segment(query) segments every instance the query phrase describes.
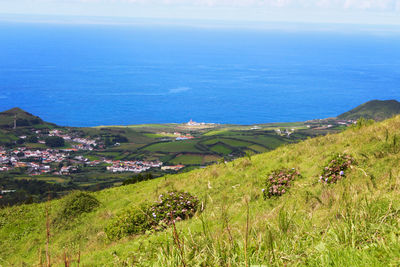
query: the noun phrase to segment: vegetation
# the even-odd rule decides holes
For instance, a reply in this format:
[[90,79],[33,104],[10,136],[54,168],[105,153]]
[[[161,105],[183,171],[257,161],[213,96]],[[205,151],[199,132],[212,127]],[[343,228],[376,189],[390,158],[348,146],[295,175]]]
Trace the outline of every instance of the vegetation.
[[78,191],[70,194],[62,200],[63,204],[60,214],[56,217],[62,220],[68,220],[73,219],[79,216],[84,213],[87,213],[92,211],[99,206],[100,202],[96,198],[90,194],[85,192]]
[[328,184],[335,183],[346,176],[346,172],[355,162],[354,158],[350,155],[346,154],[335,154],[329,161],[327,165],[323,168],[322,173],[320,177],[320,182],[322,182]]
[[151,173],[147,173],[142,175],[143,174],[134,175],[134,176],[123,181],[122,185],[127,185],[137,183],[143,181],[149,180],[154,178],[154,177]]
[[179,221],[193,217],[198,207],[198,199],[186,192],[171,191],[159,196],[159,200],[153,204],[147,203],[142,204],[138,207],[131,207],[114,217],[104,230],[108,238],[114,240],[134,234],[144,233],[149,230],[162,230],[177,221]]
[[55,125],[53,124],[47,123],[38,117],[31,114],[19,108],[15,108],[2,112],[0,112],[0,128],[13,128],[14,126],[14,120],[16,117],[17,126],[23,127],[28,126],[32,127],[39,126],[46,126],[51,127]]
[[276,170],[271,173],[268,178],[266,182],[266,189],[263,189],[264,197],[264,198],[268,197],[269,198],[273,196],[280,196],[286,193],[293,183],[296,178],[297,180],[300,176],[300,173],[293,168],[291,169],[286,169]]
[[[398,233],[400,218],[400,187],[399,144],[396,140],[399,135],[400,116],[386,121],[359,128],[351,128],[341,133],[306,140],[300,143],[283,146],[273,151],[175,175],[170,175],[125,186],[117,187],[92,193],[102,204],[94,210],[74,220],[67,220],[62,227],[54,224],[50,225],[49,247],[53,266],[64,265],[63,256],[66,252],[72,255],[80,255],[80,264],[86,266],[244,266],[248,265],[289,266],[307,265],[312,266],[395,266],[399,264],[400,240]],[[8,207],[0,210],[0,264],[6,266],[36,265],[44,257],[46,238],[45,214],[47,206],[51,220],[58,215],[64,200],[55,200],[46,203]],[[118,215],[129,207],[152,203],[159,195],[174,191],[188,191],[197,196],[202,212],[196,214],[189,220],[180,221],[162,231],[150,231],[123,238],[117,241],[110,241],[104,230]],[[288,169],[294,166],[301,171],[302,178],[293,180],[289,191],[278,198],[274,197],[264,199],[261,189],[265,186],[265,178],[274,170]],[[338,152],[352,156],[357,163],[346,171],[346,178],[331,184],[320,183],[316,180],[333,155]]]
[[132,207],[127,209],[123,211],[119,214],[115,216],[105,228],[105,232],[109,240],[117,240],[129,235],[145,233],[147,231],[151,229],[153,223],[151,215],[149,212],[149,208],[148,205],[143,204],[139,207]]
[[171,191],[166,193],[159,196],[159,201],[154,204],[150,207],[151,214],[155,223],[155,227],[159,227],[163,228],[176,222],[193,217],[197,210],[199,202],[197,198],[186,192]]
[[338,119],[349,120],[357,120],[361,118],[370,119],[377,121],[381,121],[385,119],[390,118],[400,113],[400,102],[393,100],[379,101],[381,100],[372,100],[361,105],[353,109],[338,116]]
[[61,147],[65,146],[65,142],[63,138],[56,136],[50,136],[45,139],[45,141],[47,146],[50,147],[54,148],[57,147]]

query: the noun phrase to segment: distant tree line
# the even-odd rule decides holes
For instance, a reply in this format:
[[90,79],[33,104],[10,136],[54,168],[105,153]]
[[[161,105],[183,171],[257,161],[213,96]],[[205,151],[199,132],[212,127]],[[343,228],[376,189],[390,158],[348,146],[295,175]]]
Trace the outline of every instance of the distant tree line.
[[59,184],[55,183],[50,183],[43,181],[21,179],[23,180],[17,180],[10,178],[2,178],[0,184],[0,188],[7,189],[16,190],[16,192],[3,194],[0,199],[0,207],[11,206],[13,205],[34,203],[44,201],[49,197],[52,199],[57,197],[58,193],[71,190],[79,188],[75,184],[71,183],[64,185]]
[[140,174],[136,175],[131,178],[129,178],[124,181],[123,181],[122,185],[126,185],[138,183],[139,182],[153,179],[154,177],[151,173],[148,173],[144,174]]

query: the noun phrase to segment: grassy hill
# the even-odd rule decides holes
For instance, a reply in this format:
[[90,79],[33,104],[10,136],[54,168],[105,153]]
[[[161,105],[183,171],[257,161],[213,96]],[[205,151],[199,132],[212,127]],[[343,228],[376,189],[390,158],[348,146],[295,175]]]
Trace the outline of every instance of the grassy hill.
[[14,125],[14,120],[16,116],[17,127],[36,127],[40,128],[45,127],[54,126],[54,124],[48,123],[44,121],[40,118],[29,113],[19,108],[13,108],[11,109],[6,111],[0,112],[0,128],[7,129],[12,129]]
[[338,119],[349,120],[357,120],[362,117],[366,119],[372,119],[376,121],[381,121],[385,119],[390,118],[400,113],[400,102],[393,100],[387,100],[383,101],[377,100],[372,100],[361,105],[349,111],[342,114],[337,117]]
[[[137,184],[104,190],[92,194],[102,203],[96,210],[73,219],[51,224],[50,249],[51,260],[57,266],[63,266],[65,255],[76,264],[79,252],[81,266],[231,266],[262,265],[361,266],[387,266],[400,264],[400,167],[398,163],[400,159],[400,115],[392,119],[369,126],[355,127],[338,134],[310,139],[300,143],[287,145],[270,152],[177,175],[170,175]],[[45,259],[46,222],[45,209],[49,206],[51,222],[56,220],[65,199],[44,203],[6,208],[0,211],[0,266],[34,266]],[[111,220],[122,211],[145,201],[156,201],[159,195],[171,189],[188,191],[198,197],[204,210],[191,219],[176,223],[176,233],[173,227],[160,231],[127,237],[117,241],[108,240],[104,230]],[[262,192],[269,173],[278,168],[296,168],[302,175],[283,196],[264,199]],[[319,182],[320,172],[334,153],[349,153],[357,160],[344,179],[329,185]]]

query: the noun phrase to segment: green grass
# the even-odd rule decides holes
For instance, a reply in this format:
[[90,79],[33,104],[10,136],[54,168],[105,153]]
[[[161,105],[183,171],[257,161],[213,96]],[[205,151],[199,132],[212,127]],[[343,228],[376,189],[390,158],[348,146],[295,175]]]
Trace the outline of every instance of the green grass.
[[197,148],[195,146],[198,141],[196,140],[183,140],[185,141],[180,141],[168,142],[158,143],[142,148],[144,150],[155,152],[166,152],[170,153],[185,152],[202,152]]
[[193,165],[199,165],[203,163],[203,160],[204,156],[202,155],[191,155],[186,154],[182,155],[179,155],[168,162],[169,163],[174,164]]
[[232,151],[230,148],[223,144],[219,143],[218,143],[214,145],[213,145],[210,150],[219,154],[227,155],[233,152]]
[[44,144],[38,143],[26,143],[23,145],[29,148],[41,148],[43,149],[48,147]]
[[[396,141],[400,133],[400,117],[358,129],[349,129],[342,133],[307,140],[297,144],[289,144],[270,152],[176,175],[169,175],[141,183],[101,191],[94,194],[101,202],[100,207],[94,211],[60,225],[51,225],[50,252],[54,266],[64,266],[63,257],[65,250],[74,260],[81,251],[81,266],[181,266],[183,262],[188,266],[295,266],[398,266],[400,262],[400,164],[400,144]],[[118,241],[108,241],[104,232],[105,227],[115,215],[129,207],[145,201],[156,201],[160,194],[172,189],[188,191],[200,199],[204,210],[191,219],[176,224],[181,247],[174,244],[173,226],[164,231],[128,237]],[[0,264],[6,266],[31,266],[38,263],[40,250],[44,260],[45,238],[45,206],[49,205],[51,216],[55,216],[62,205],[62,199],[46,203],[7,208],[0,210]],[[269,172],[279,168],[297,168],[304,177],[296,181],[286,194],[279,198],[263,199],[261,190]],[[318,178],[329,157],[335,153],[348,153],[355,157],[357,165],[347,172],[347,177],[336,184],[326,185],[318,182]]]
[[250,145],[249,148],[256,151],[256,152],[260,153],[267,152],[268,150],[268,149],[262,146],[258,145]]

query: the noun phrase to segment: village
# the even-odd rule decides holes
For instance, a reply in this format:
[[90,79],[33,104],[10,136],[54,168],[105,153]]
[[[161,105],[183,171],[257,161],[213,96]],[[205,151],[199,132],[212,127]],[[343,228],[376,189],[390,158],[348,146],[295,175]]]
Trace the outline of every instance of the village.
[[[5,150],[4,148],[0,148],[0,172],[4,172],[19,168],[25,168],[27,174],[33,176],[42,174],[67,175],[78,171],[81,166],[88,167],[93,167],[102,164],[106,165],[106,170],[113,173],[120,172],[130,172],[139,173],[147,171],[153,168],[161,168],[164,164],[159,161],[124,161],[107,159],[95,160],[91,161],[83,156],[75,156],[64,150],[53,149],[37,150],[31,150],[25,147],[20,147],[12,150]],[[178,166],[164,166],[163,170],[178,170],[184,167],[182,164]]]
[[[153,168],[157,168],[161,170],[180,170],[185,165],[171,166],[163,166],[163,163],[159,161],[128,161],[114,160],[105,158],[94,160],[90,160],[82,155],[76,155],[76,152],[83,151],[91,151],[104,147],[100,139],[93,139],[78,137],[68,133],[58,130],[52,130],[45,134],[39,130],[35,130],[34,133],[41,138],[36,141],[40,144],[45,144],[44,137],[51,137],[56,136],[61,138],[71,145],[67,148],[39,148],[33,149],[25,146],[21,146],[9,149],[0,146],[0,172],[5,172],[18,169],[31,176],[35,176],[43,174],[62,175],[69,175],[80,171],[82,167],[94,167],[100,165],[104,165],[105,170],[113,173],[124,172],[128,172],[139,173],[147,171]],[[18,136],[23,140],[29,138],[26,136]],[[184,137],[190,138],[189,135]]]

